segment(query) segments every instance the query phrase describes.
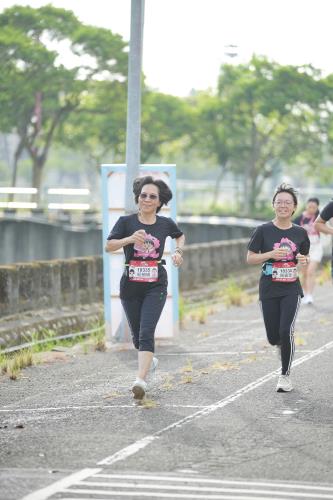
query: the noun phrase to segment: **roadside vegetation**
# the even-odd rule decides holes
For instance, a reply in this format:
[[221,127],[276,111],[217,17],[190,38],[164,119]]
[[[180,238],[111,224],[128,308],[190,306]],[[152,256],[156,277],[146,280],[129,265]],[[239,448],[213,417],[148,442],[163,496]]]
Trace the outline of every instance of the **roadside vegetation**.
[[184,295],[180,295],[179,306],[179,315],[181,328],[185,326],[187,320],[195,321],[201,324],[206,324],[209,315],[214,314],[218,306],[222,304],[226,307],[242,307],[252,302],[254,297],[250,290],[251,280],[238,280],[234,277],[230,277],[213,283],[212,284],[186,294],[186,298]]
[[105,351],[106,349],[104,329],[104,325],[99,322],[88,325],[90,330],[94,331],[89,336],[83,335],[78,335],[72,338],[69,337],[61,339],[57,338],[56,332],[51,329],[44,329],[37,333],[33,333],[29,339],[26,339],[28,346],[16,351],[7,353],[0,352],[0,375],[8,376],[12,380],[17,380],[20,376],[22,370],[26,368],[43,362],[43,354],[53,351],[61,351],[68,352],[75,346],[79,346],[81,353],[86,354],[92,351]]

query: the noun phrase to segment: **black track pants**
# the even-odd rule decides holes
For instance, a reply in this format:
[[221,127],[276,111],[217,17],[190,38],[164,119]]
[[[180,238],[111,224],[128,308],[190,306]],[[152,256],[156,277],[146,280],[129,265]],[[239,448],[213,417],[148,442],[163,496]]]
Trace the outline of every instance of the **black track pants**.
[[121,300],[130,328],[135,348],[141,351],[147,351],[154,352],[154,337],[156,326],[161,314],[167,298],[167,288],[163,286],[158,286],[148,290],[136,297],[126,298],[122,298]]
[[295,349],[294,336],[295,323],[301,300],[300,295],[287,295],[281,297],[265,299],[260,302],[266,331],[268,340],[271,345],[280,345],[281,349],[282,375],[289,375]]

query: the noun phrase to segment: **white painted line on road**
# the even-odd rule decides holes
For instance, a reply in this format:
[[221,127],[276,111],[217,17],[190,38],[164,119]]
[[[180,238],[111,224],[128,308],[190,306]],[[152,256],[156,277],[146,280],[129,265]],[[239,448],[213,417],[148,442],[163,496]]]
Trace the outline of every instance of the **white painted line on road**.
[[[120,450],[112,455],[100,461],[97,465],[109,465],[123,460],[135,454],[157,440],[165,433],[176,428],[180,428],[184,425],[204,416],[208,415],[230,404],[244,395],[259,387],[273,378],[280,373],[280,370],[275,370],[245,386],[222,400],[206,407],[161,429],[153,434],[145,437]],[[84,469],[44,488],[36,491],[24,497],[22,500],[46,500],[56,493],[61,492],[78,482],[99,472],[103,469]],[[113,491],[112,494],[119,496],[132,496],[164,498],[187,498],[207,500],[207,495],[170,494],[156,493],[133,492],[129,493],[125,492]],[[293,368],[333,348],[333,341],[332,341],[294,361]],[[235,495],[210,495],[211,499],[235,500]],[[254,496],[237,496],[238,500],[253,500]],[[260,500],[272,500],[271,494],[269,497],[260,497]],[[75,500],[81,500],[78,496],[79,492],[76,488]],[[290,500],[289,492],[285,500]],[[74,500],[74,498],[67,497],[67,500]],[[317,497],[313,496],[313,500]]]
[[[255,323],[262,323],[262,319],[251,319],[253,320],[249,320],[245,321],[238,326],[225,331],[222,330],[218,333],[214,335],[209,335],[206,337],[202,338],[197,341],[197,343],[202,343],[208,340],[226,335],[230,333],[235,333],[245,327],[243,326],[246,325],[252,325]],[[264,329],[264,325],[261,326],[263,327],[259,329]],[[222,325],[225,321],[221,321]]]
[[[250,383],[223,399],[196,412],[169,425],[152,434],[145,437],[120,450],[112,455],[100,461],[97,465],[109,465],[125,459],[137,453],[137,452],[161,437],[165,433],[176,428],[180,428],[184,425],[194,421],[197,419],[210,414],[230,404],[244,395],[259,387],[273,378],[280,373],[280,368]],[[333,348],[333,341],[332,341],[294,361],[293,368]]]
[[22,500],[44,500],[64,489],[69,487],[75,483],[93,475],[101,471],[101,469],[93,468],[86,468],[72,474],[46,487],[29,494],[22,498]]
[[255,350],[251,351],[222,351],[218,352],[210,351],[204,351],[200,352],[196,351],[183,352],[165,353],[160,353],[159,352],[158,357],[176,356],[194,356],[213,355],[211,356],[218,355],[233,355],[254,354],[260,354],[269,352],[266,350],[260,350],[256,351]]
[[183,477],[177,476],[155,475],[135,474],[99,473],[93,474],[93,478],[116,479],[126,479],[136,481],[159,481],[195,483],[220,484],[227,485],[265,487],[275,488],[294,489],[315,490],[333,492],[333,486],[321,486],[309,484],[291,483],[284,483],[277,481],[275,482],[243,480],[227,480],[208,478],[181,476]]
[[[104,490],[86,490],[76,489],[74,490],[65,490],[64,493],[86,494],[103,495],[104,498],[117,499],[121,496],[124,497],[137,497],[141,498],[145,497],[154,498],[169,498],[173,499],[177,498],[181,499],[208,500],[210,499],[215,500],[272,500],[271,491],[268,496],[253,496],[252,494],[248,495],[237,495],[224,493],[220,494],[195,494],[177,493],[173,492],[168,493],[156,492],[131,491],[125,492],[126,491],[115,490],[112,492],[107,492]],[[277,497],[277,500],[292,500],[300,497],[295,497],[288,492],[288,496],[282,495],[284,496]],[[316,495],[315,497],[311,496],[311,500],[316,500],[322,498],[329,500],[333,498],[332,496],[326,496]],[[85,500],[89,497],[83,497],[81,498],[76,496],[74,497],[67,497],[61,500]]]
[[[174,485],[146,484],[142,483],[116,482],[81,481],[76,484],[75,492],[84,493],[96,493],[101,492],[100,487],[113,488],[130,488],[154,490],[166,490],[204,493],[238,493],[268,495],[276,497],[285,496],[285,492],[275,491],[271,489],[237,488],[223,487],[192,486]],[[305,493],[301,492],[296,492],[288,491],[289,498],[309,498],[313,500],[313,491]],[[316,493],[316,497],[322,499],[333,499],[333,494]],[[86,486],[94,486],[98,489],[79,489]],[[106,493],[110,493],[106,490],[102,490]],[[66,494],[69,490],[64,490]],[[128,494],[132,493],[130,490]],[[72,492],[75,490],[70,490]]]
[[249,322],[254,323],[262,323],[262,319],[260,318],[258,319],[253,319],[249,321],[248,319],[223,319],[217,320],[218,322],[226,324],[235,324],[237,323],[248,324]]
[[[141,406],[136,403],[124,405],[93,405],[71,406],[55,407],[33,408],[0,409],[0,413],[9,413],[32,412],[41,412],[39,413],[48,412],[66,410],[75,410],[106,409],[114,409],[133,408],[137,408]],[[206,408],[208,405],[186,405],[168,404],[160,405],[156,407],[157,409],[165,407],[172,408]]]

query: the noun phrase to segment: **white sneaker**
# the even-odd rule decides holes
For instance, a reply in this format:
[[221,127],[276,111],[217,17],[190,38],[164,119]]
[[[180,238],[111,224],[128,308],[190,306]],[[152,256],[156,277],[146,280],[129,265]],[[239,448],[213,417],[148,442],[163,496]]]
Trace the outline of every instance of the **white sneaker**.
[[308,296],[309,295],[304,295],[304,296],[301,300],[301,304],[305,304],[305,305],[309,303]]
[[144,380],[137,378],[136,379],[131,389],[133,393],[134,397],[134,399],[138,399],[139,400],[143,399],[147,390],[147,384]]
[[278,379],[278,381],[276,389],[277,392],[288,392],[292,391],[293,387],[289,376],[287,375],[280,375]]
[[307,297],[307,304],[313,304],[313,296],[309,294]]

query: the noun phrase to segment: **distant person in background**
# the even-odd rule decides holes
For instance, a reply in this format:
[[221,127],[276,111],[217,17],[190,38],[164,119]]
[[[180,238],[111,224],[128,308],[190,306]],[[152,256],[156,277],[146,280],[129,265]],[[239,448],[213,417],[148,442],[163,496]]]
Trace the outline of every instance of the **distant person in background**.
[[302,302],[304,304],[313,304],[313,291],[315,286],[316,272],[319,263],[321,262],[323,254],[323,248],[319,232],[315,226],[315,221],[319,214],[319,199],[314,197],[307,199],[306,207],[302,214],[294,219],[294,223],[304,228],[307,232],[310,242],[310,248],[309,255],[310,261],[307,267],[302,268],[301,278],[304,295]]
[[[316,230],[324,234],[333,235],[333,227],[326,224],[329,220],[333,218],[333,201],[330,201],[321,211],[317,218],[315,222],[315,226]],[[333,247],[332,249],[332,265],[331,270],[332,276],[333,278]]]

